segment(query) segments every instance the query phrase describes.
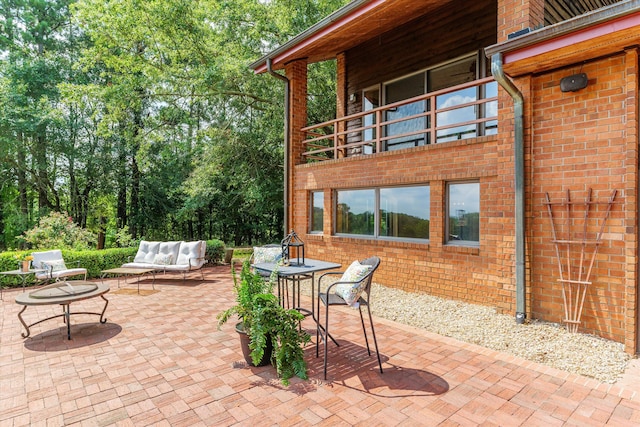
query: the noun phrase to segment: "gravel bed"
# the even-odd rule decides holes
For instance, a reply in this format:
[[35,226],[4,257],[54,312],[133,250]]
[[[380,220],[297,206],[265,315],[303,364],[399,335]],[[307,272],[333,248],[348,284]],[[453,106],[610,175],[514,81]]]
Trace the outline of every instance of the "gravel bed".
[[[593,378],[606,383],[614,383],[621,377],[630,359],[622,344],[591,335],[580,333],[568,333],[564,325],[538,321],[530,321],[518,326],[513,316],[497,313],[493,308],[450,300],[420,293],[410,293],[382,286],[374,283],[371,290],[372,312],[376,316],[495,350],[507,353],[559,369]],[[309,283],[302,285],[303,293],[309,294]]]
[[615,383],[624,372],[630,357],[624,350],[624,345],[595,336],[581,333],[569,333],[563,325],[538,321],[531,321],[521,325],[516,324],[514,316],[496,313],[493,308],[444,299],[424,294],[409,293],[373,283],[371,292],[372,312],[377,316],[430,331],[442,335],[514,355],[559,369],[593,378],[606,383]]

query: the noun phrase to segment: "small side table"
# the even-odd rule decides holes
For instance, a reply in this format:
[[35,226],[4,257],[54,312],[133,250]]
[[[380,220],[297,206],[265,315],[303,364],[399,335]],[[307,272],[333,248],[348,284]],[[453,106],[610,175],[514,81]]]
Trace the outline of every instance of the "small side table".
[[[37,273],[44,272],[47,270],[41,269],[30,269],[27,271],[23,271],[20,269],[16,270],[12,270],[8,271],[0,272],[0,275],[12,276],[16,276],[20,278],[24,293],[26,286],[26,282],[29,275],[34,275]],[[2,295],[3,290],[0,285],[0,300],[4,299]]]

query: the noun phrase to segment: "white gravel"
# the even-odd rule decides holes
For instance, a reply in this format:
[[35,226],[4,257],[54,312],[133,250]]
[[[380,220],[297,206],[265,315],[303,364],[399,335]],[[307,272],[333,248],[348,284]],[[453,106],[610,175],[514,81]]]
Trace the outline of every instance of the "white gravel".
[[[520,325],[516,323],[514,316],[496,313],[494,308],[440,298],[421,293],[410,293],[373,283],[371,293],[371,303],[372,313],[376,316],[495,350],[507,353],[569,372],[587,376],[603,382],[612,384],[619,380],[631,358],[629,354],[625,353],[623,344],[604,339],[596,336],[580,333],[569,333],[564,325],[532,320]],[[310,281],[304,281],[301,287],[302,294],[310,295]]]
[[496,313],[493,308],[444,299],[424,294],[410,293],[386,287],[373,283],[371,293],[372,313],[380,317],[427,330],[442,335],[514,355],[559,369],[593,378],[606,383],[615,383],[624,372],[630,357],[624,350],[623,344],[581,333],[569,333],[563,325],[538,321],[530,321],[518,326],[513,316]]

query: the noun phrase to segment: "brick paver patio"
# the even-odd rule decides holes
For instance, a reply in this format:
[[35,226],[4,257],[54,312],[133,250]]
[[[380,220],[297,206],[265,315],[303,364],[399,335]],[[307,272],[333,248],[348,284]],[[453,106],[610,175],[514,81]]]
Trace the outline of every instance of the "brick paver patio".
[[[310,381],[294,379],[289,387],[281,386],[271,366],[256,368],[246,366],[231,322],[218,331],[215,316],[233,302],[232,281],[228,266],[206,268],[204,282],[198,274],[184,284],[178,275],[156,279],[157,294],[145,295],[117,293],[116,279],[111,280],[106,324],[97,324],[97,316],[72,315],[72,341],[66,340],[66,328],[58,318],[34,326],[28,339],[21,338],[22,326],[17,317],[20,307],[13,301],[19,290],[6,291],[0,305],[0,426],[96,426],[119,425],[123,426],[326,425],[418,425],[473,426],[640,425],[640,396],[631,388],[609,385],[490,350],[381,319],[375,319],[385,374],[379,374],[375,355],[367,356],[356,310],[335,310],[331,329],[342,346],[339,352],[331,345],[328,381],[322,381],[322,358],[315,358],[315,345],[307,348]],[[58,313],[61,307],[29,307],[23,315],[29,322]],[[101,309],[100,299],[73,304],[71,310],[92,311]],[[303,325],[310,329],[314,326],[308,318]],[[132,282],[122,288],[135,288]],[[151,288],[143,282],[140,289]]]

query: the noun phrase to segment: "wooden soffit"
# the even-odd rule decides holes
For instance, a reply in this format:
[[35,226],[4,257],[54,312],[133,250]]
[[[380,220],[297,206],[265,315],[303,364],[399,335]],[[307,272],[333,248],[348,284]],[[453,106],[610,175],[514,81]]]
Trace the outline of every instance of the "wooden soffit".
[[538,73],[567,66],[620,52],[629,47],[640,45],[640,0],[634,0],[616,4],[551,26],[542,28],[511,40],[486,48],[485,53],[490,57],[497,53],[503,53],[503,71],[512,77],[532,73]]
[[442,7],[447,7],[455,10],[464,5],[464,0],[357,0],[350,3],[299,35],[264,56],[249,66],[258,74],[267,71],[267,60],[271,59],[273,70],[283,69],[286,63],[296,60],[306,58],[309,63],[313,63],[336,58],[338,54],[361,44],[417,18]]

